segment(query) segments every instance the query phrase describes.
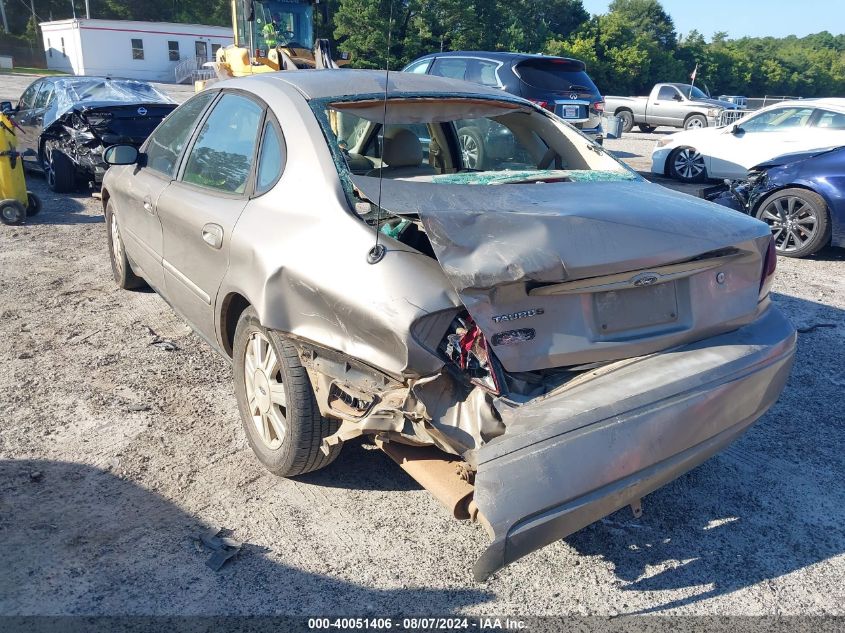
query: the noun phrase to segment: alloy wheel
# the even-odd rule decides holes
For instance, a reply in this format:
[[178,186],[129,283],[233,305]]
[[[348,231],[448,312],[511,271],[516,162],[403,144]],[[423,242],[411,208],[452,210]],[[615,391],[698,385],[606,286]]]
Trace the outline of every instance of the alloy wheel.
[[692,118],[686,126],[686,129],[700,129],[705,127],[701,119],[697,118]]
[[248,409],[258,436],[267,449],[274,450],[280,448],[286,433],[287,423],[286,417],[287,405],[285,387],[282,380],[280,363],[275,351],[268,338],[259,332],[251,332],[244,354],[244,376]]
[[815,210],[803,200],[796,196],[787,196],[773,200],[765,206],[759,218],[764,221],[770,226],[777,251],[787,253],[799,250],[814,238],[818,225],[818,219]]
[[478,165],[479,149],[478,144],[472,136],[468,134],[462,134],[459,138],[463,162],[464,167],[471,169],[476,169]]
[[686,180],[693,180],[702,175],[705,169],[704,160],[700,152],[692,148],[682,148],[676,155],[673,161],[673,170],[677,175]]

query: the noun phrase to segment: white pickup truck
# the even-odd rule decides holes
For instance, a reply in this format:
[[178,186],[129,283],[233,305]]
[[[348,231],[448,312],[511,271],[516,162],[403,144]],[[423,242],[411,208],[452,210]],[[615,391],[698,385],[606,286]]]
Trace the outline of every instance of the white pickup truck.
[[688,129],[710,127],[715,126],[717,117],[721,111],[739,108],[736,104],[708,97],[703,91],[689,84],[675,83],[658,83],[653,88],[649,96],[631,97],[605,96],[605,111],[609,114],[613,114],[622,119],[623,132],[629,132],[636,123],[643,132],[649,132],[660,125]]

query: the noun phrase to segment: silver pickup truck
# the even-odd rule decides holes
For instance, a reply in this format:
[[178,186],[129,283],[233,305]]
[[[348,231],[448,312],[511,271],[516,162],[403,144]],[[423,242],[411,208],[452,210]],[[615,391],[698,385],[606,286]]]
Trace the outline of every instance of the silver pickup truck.
[[687,129],[715,126],[716,119],[722,110],[738,108],[737,104],[710,98],[701,90],[688,84],[676,83],[659,83],[654,86],[649,96],[631,97],[605,96],[605,111],[609,114],[613,114],[622,119],[623,132],[629,132],[636,123],[643,132],[649,132],[658,126],[668,126]]

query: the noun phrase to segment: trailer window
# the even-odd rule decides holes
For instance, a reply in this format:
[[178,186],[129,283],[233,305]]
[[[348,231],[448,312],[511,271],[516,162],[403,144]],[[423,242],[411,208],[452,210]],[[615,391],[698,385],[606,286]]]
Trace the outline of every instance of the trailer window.
[[168,55],[170,61],[180,61],[179,41],[168,41]]
[[133,60],[143,60],[144,58],[143,42],[142,39],[135,39],[131,39],[132,53]]

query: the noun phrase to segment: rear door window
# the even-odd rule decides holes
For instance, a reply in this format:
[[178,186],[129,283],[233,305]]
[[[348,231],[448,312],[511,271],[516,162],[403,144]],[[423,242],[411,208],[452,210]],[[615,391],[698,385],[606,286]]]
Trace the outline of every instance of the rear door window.
[[251,99],[241,95],[229,93],[224,95],[213,107],[187,157],[187,163],[182,178],[184,182],[227,193],[240,194],[245,192],[253,164],[258,134],[264,111],[263,107]]
[[845,130],[845,114],[841,113],[824,110],[818,110],[817,120],[815,124],[816,127],[821,128],[835,130]]
[[466,70],[465,79],[485,86],[496,87],[500,85],[496,72],[499,64],[488,60],[473,59],[468,61]]
[[39,92],[35,100],[34,107],[36,109],[47,108],[53,101],[54,89],[52,83],[45,82],[42,88]]
[[563,59],[531,59],[519,63],[516,67],[516,72],[525,83],[535,88],[551,91],[565,91],[588,92],[596,95],[600,93],[580,64]]
[[431,69],[430,74],[449,78],[460,79],[464,79],[466,74],[467,63],[466,59],[450,57],[437,58],[433,64]]
[[161,123],[152,134],[149,139],[145,150],[147,167],[170,177],[174,177],[181,152],[197,122],[214,96],[215,92],[204,92],[194,97],[178,108]]

